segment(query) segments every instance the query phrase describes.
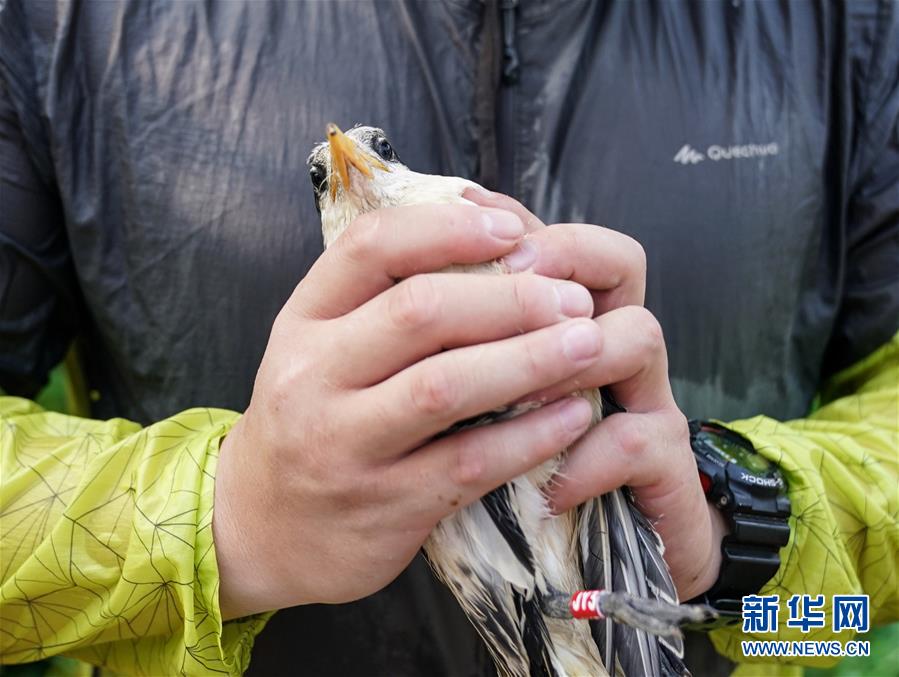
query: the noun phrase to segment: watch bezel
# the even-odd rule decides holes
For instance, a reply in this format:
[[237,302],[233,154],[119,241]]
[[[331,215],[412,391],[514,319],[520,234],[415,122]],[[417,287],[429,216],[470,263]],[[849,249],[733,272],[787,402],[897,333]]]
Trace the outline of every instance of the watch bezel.
[[737,509],[785,518],[790,516],[790,507],[786,492],[786,483],[778,467],[765,459],[768,468],[762,472],[739,464],[733,455],[723,451],[715,442],[716,438],[724,440],[731,445],[738,445],[746,456],[752,455],[763,460],[749,440],[735,432],[708,422],[691,421],[691,441],[699,472],[707,478],[703,485],[708,500],[727,514]]

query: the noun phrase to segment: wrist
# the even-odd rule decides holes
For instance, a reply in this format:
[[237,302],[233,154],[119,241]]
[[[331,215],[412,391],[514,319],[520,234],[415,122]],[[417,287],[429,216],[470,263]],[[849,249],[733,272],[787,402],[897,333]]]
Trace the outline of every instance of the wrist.
[[720,511],[707,501],[705,505],[708,522],[708,530],[709,538],[705,549],[706,555],[698,560],[704,563],[695,577],[678,593],[681,601],[689,600],[703,594],[711,588],[719,577],[722,561],[722,543],[724,538],[729,532],[727,521]]
[[257,508],[252,500],[248,500],[248,486],[253,482],[242,462],[242,452],[245,447],[241,443],[245,419],[241,418],[222,441],[219,454],[220,458],[216,474],[213,516],[213,540],[219,575],[219,608],[224,621],[276,608],[265,605],[267,576],[260,569],[259,562],[264,561],[265,555],[255,547],[253,535],[258,533],[253,523]]
[[709,517],[711,530],[710,551],[708,557],[708,562],[703,577],[697,583],[695,591],[688,599],[704,593],[710,589],[719,577],[722,561],[722,542],[730,531],[725,517],[716,507],[707,502],[706,504]]

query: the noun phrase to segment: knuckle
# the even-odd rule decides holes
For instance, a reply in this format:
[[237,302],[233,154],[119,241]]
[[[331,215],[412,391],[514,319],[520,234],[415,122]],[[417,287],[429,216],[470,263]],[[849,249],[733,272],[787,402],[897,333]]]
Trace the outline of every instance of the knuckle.
[[575,224],[569,224],[562,231],[563,240],[566,250],[574,252],[583,250],[585,243],[582,238],[582,234]]
[[668,423],[667,428],[671,431],[670,438],[676,448],[689,450],[692,458],[690,439],[689,424],[685,415],[679,409],[673,408],[668,416]]
[[678,408],[672,408],[668,415],[670,418],[670,425],[675,432],[677,436],[684,438],[689,439],[689,425],[687,417]]
[[402,329],[419,330],[430,324],[436,319],[440,305],[438,301],[438,292],[431,278],[427,276],[418,276],[405,280],[395,287],[388,299],[388,316],[393,324]]
[[345,254],[353,260],[362,260],[371,257],[378,249],[380,240],[379,233],[381,229],[381,216],[376,210],[358,216],[349,226],[340,241]]
[[283,374],[278,374],[267,384],[266,393],[267,406],[276,416],[284,411],[289,411],[295,395],[295,383],[291,377]]
[[633,306],[634,319],[637,329],[634,336],[638,338],[641,353],[645,354],[648,359],[663,349],[665,344],[663,331],[661,325],[655,316],[648,310],[641,306]]
[[569,278],[574,274],[574,269],[571,263],[573,254],[584,250],[585,244],[580,233],[578,224],[570,223],[561,223],[552,226],[552,231],[558,258],[556,263],[560,268],[560,273],[559,277]]
[[430,416],[451,416],[456,410],[458,406],[458,388],[445,366],[423,368],[413,380],[411,386],[411,395],[412,405],[419,414]]
[[457,445],[450,471],[450,477],[455,484],[462,486],[477,484],[482,480],[486,473],[486,466],[487,450],[477,435],[468,435]]
[[636,419],[630,419],[617,426],[613,436],[617,444],[626,455],[633,457],[642,454],[646,448],[647,440],[646,435],[639,425],[636,425]]
[[275,414],[282,414],[290,410],[301,396],[301,389],[305,380],[306,370],[303,365],[297,365],[287,369],[280,368],[268,369],[262,377],[265,381],[265,388],[269,405]]
[[514,275],[512,278],[512,291],[514,308],[519,317],[523,320],[531,318],[535,318],[540,314],[539,291],[536,287],[541,286],[536,277],[532,275]]
[[522,367],[526,376],[531,379],[538,379],[545,371],[544,363],[533,340],[527,340],[523,342],[521,354],[522,362]]
[[635,239],[628,236],[626,236],[628,243],[629,256],[631,260],[634,272],[638,273],[641,277],[645,277],[647,269],[647,258],[645,250],[641,243]]
[[663,330],[660,323],[654,316],[650,314],[651,319],[647,320],[646,331],[647,336],[646,339],[653,352],[657,352],[664,349],[665,342]]

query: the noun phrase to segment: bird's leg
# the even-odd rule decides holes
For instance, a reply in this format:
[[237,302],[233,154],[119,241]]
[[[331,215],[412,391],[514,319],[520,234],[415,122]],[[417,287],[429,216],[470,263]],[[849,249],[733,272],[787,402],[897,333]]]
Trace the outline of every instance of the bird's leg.
[[635,596],[628,593],[603,590],[580,590],[571,595],[553,589],[539,595],[541,609],[546,616],[562,619],[599,619],[606,618],[659,636],[678,636],[681,626],[699,624],[718,618],[716,612],[706,605],[671,604],[663,601]]

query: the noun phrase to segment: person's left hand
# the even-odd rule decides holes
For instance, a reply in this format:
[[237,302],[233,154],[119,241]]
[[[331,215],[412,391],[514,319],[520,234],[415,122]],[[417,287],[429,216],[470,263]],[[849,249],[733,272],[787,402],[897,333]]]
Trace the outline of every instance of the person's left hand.
[[721,541],[727,530],[723,516],[705,500],[690,444],[687,420],[676,405],[669,382],[667,354],[662,330],[656,318],[643,306],[646,280],[646,258],[641,244],[621,233],[594,225],[566,223],[543,227],[539,220],[513,199],[501,194],[467,192],[464,196],[483,206],[503,208],[517,213],[532,230],[517,250],[503,259],[513,272],[528,270],[544,276],[573,280],[593,291],[596,323],[601,327],[602,346],[598,361],[575,381],[564,381],[536,395],[550,401],[578,389],[607,386],[626,412],[606,417],[571,447],[549,497],[556,511],[563,512],[591,498],[625,485],[630,487],[642,512],[652,521],[666,546],[665,557],[682,601],[707,591],[718,577],[721,561]]

